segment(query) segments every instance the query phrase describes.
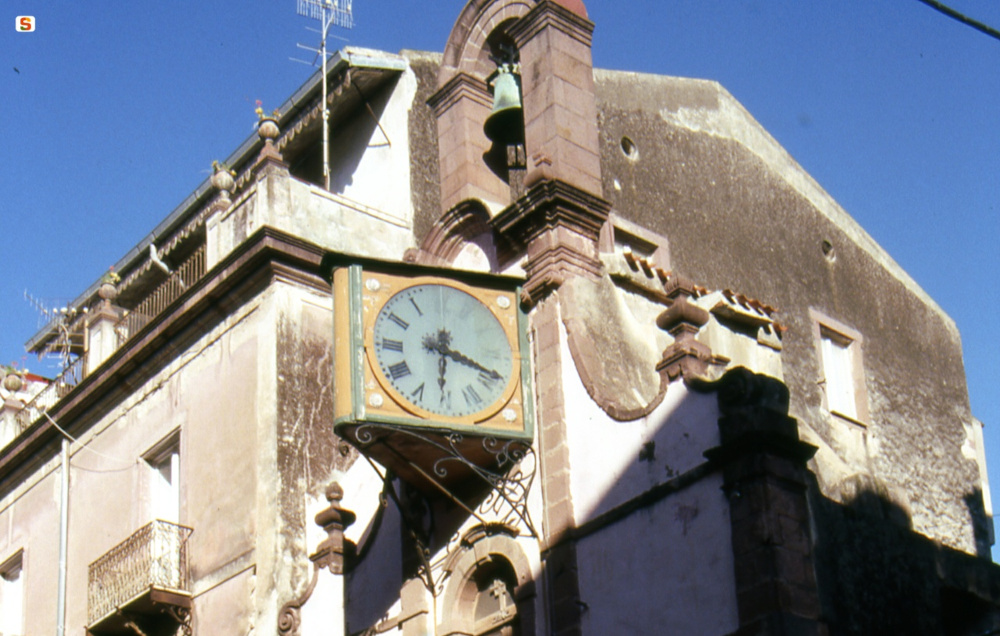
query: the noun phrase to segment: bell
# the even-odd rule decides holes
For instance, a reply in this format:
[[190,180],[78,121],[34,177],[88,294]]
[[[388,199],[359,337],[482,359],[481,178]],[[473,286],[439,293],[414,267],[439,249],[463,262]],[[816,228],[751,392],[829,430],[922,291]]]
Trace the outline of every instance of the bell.
[[489,78],[493,91],[494,101],[492,110],[484,124],[484,134],[497,146],[502,148],[524,142],[524,126],[519,77],[516,73],[512,64],[501,64],[493,75]]

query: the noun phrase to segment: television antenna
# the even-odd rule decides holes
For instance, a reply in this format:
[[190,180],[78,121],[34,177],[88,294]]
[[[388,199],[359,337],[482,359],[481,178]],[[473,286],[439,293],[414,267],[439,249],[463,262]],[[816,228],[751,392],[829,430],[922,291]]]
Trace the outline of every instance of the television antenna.
[[62,370],[67,369],[72,361],[71,355],[77,355],[84,345],[83,325],[78,319],[87,313],[87,308],[79,310],[69,303],[54,299],[44,299],[34,296],[25,290],[23,293],[24,299],[39,313],[38,328],[52,324],[56,334],[53,340],[49,342],[39,354],[39,358],[49,355],[55,355],[59,357]]
[[320,21],[321,47],[318,51],[309,47],[299,46],[318,53],[322,62],[322,139],[324,188],[329,191],[330,187],[329,148],[329,110],[327,100],[327,57],[326,42],[330,27],[334,25],[348,29],[353,28],[352,0],[297,0],[297,13],[302,16]]

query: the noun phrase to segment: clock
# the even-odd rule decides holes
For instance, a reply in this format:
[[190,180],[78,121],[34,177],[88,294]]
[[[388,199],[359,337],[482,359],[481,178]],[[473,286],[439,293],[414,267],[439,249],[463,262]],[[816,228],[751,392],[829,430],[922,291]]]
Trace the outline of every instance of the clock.
[[529,386],[530,378],[526,347],[526,316],[520,308],[518,280],[506,277],[433,270],[416,266],[384,266],[355,264],[334,269],[334,409],[336,430],[360,447],[359,433],[378,434],[382,446],[390,445],[401,454],[411,453],[402,442],[417,433],[444,436],[457,432],[470,439],[530,439],[533,433]]
[[485,420],[508,402],[519,374],[515,372],[514,347],[500,321],[513,311],[511,300],[505,295],[487,295],[485,302],[457,283],[424,280],[412,282],[394,293],[377,311],[366,341],[367,353],[381,385],[394,401],[410,412],[424,417],[477,422]]

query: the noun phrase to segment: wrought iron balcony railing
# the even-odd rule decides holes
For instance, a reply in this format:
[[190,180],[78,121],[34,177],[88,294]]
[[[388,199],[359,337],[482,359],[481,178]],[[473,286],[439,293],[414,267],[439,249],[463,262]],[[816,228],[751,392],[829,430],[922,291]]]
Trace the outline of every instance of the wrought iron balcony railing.
[[187,560],[187,541],[193,529],[158,520],[146,525],[94,562],[89,567],[88,608],[88,622],[93,632],[98,633],[92,628],[117,613],[142,604],[143,599],[155,591],[166,591],[176,597],[190,599]]
[[172,273],[169,278],[158,287],[148,296],[126,314],[120,322],[116,325],[115,330],[118,336],[118,344],[121,346],[168,306],[193,284],[199,280],[205,273],[205,249],[203,245]]
[[59,376],[37,393],[17,414],[18,434],[24,431],[48,409],[61,399],[83,379],[84,358],[79,357],[68,364]]

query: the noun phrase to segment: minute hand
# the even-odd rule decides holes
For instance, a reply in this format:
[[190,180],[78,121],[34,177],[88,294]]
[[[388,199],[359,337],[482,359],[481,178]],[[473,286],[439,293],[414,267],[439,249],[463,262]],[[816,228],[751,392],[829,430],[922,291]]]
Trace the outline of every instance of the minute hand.
[[441,354],[450,357],[456,362],[473,368],[485,374],[494,379],[500,380],[502,376],[497,371],[485,368],[484,366],[473,360],[463,354],[452,349],[440,342],[436,350]]

